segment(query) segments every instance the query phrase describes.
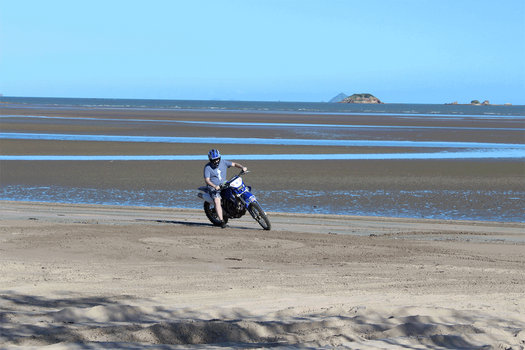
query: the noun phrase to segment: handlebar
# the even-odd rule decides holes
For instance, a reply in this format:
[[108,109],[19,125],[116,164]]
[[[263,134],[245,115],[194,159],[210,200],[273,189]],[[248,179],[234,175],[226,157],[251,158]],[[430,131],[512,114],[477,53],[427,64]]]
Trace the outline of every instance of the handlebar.
[[231,178],[230,179],[219,186],[221,190],[226,188],[229,187],[229,184],[242,175],[246,174],[250,172],[249,170],[245,171],[244,172],[241,168],[241,171],[236,175]]

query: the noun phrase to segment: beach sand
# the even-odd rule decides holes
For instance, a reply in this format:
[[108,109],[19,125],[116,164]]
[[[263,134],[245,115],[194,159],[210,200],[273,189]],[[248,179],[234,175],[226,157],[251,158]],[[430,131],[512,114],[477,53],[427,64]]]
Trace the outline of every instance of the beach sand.
[[0,348],[100,349],[173,348],[317,348],[338,346],[352,348],[469,348],[522,349],[525,345],[525,224],[269,213],[273,226],[272,231],[263,231],[249,218],[232,221],[227,229],[212,227],[200,210],[9,202],[1,204],[2,224],[0,228]]
[[[227,230],[210,226],[202,210],[39,203],[0,201],[0,349],[71,349],[302,348],[384,348],[441,349],[464,348],[525,349],[525,223],[431,220],[359,216],[269,213],[273,231],[264,231],[249,217],[231,221]],[[452,191],[487,191],[495,196],[468,204],[476,210],[516,210],[524,199],[512,203],[497,194],[523,191],[524,163],[520,160],[369,161],[249,161],[249,183],[259,191],[282,190],[373,191],[384,190],[444,192]],[[93,118],[92,122],[2,119],[2,132],[42,132],[172,136],[235,136],[240,130],[213,127],[100,122],[97,118],[150,118],[170,120],[364,124],[371,125],[399,125],[491,127],[493,120],[414,119],[356,116],[166,111],[3,108],[2,115],[39,115]],[[201,182],[202,162],[4,161],[0,163],[1,186],[54,186],[142,191],[195,189]],[[158,144],[0,140],[0,154],[206,154],[211,144],[172,145]],[[478,129],[457,133],[433,128],[411,133],[389,130],[387,136],[393,139],[439,140],[477,142],[524,142],[521,123],[504,119],[493,126],[509,128],[504,133]],[[242,153],[322,153],[352,152],[352,148],[242,145]],[[290,131],[260,128],[246,131],[245,137],[298,137]],[[380,131],[368,130],[350,136],[365,139],[386,138]],[[445,196],[432,203],[449,208],[460,199]],[[217,145],[225,155],[240,153],[237,145]],[[422,208],[430,203],[416,196],[406,195],[413,206]],[[398,149],[362,149],[358,152],[392,152]],[[332,198],[323,198],[324,204],[339,205]],[[333,130],[335,137],[351,137]],[[320,135],[304,133],[303,139]],[[381,201],[369,204],[381,208]]]

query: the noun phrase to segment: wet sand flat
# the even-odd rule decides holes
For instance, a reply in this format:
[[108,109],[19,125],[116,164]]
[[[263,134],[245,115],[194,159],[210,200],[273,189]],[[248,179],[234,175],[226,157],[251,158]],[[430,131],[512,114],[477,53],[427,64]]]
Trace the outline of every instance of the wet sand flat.
[[[226,144],[214,143],[213,137],[240,137],[322,139],[338,138],[349,139],[524,143],[523,119],[414,117],[298,114],[143,110],[123,109],[66,109],[4,108],[2,114],[10,117],[1,119],[1,132],[10,132],[160,136],[210,137],[210,143],[109,142],[26,140],[0,139],[0,153],[6,155],[192,155],[205,155],[210,148],[218,147],[227,159],[228,154],[263,154],[416,153],[422,150],[416,147],[357,147]],[[520,211],[525,210],[524,188],[525,166],[523,159],[475,159],[421,160],[273,160],[241,161],[253,171],[246,179],[256,191],[264,191],[267,207],[276,210],[311,212],[320,207],[327,211],[340,209],[339,214],[359,213],[346,211],[362,206],[362,211],[371,216],[373,208],[386,208],[377,215],[396,215],[396,203],[407,208],[401,215],[430,215],[432,211],[443,212],[454,205],[455,218],[468,217],[474,212],[477,219],[488,213],[489,220],[497,220],[500,215],[512,212],[512,220],[520,220]],[[101,188],[140,193],[151,191],[178,191],[172,196],[181,197],[201,184],[202,161],[1,161],[1,186],[10,186],[11,193],[21,186],[44,187]],[[362,125],[404,127],[418,126],[425,129],[368,128],[278,127],[274,125],[254,126],[206,124],[208,122],[249,123],[294,123],[298,125]],[[297,198],[290,201],[289,206],[271,206],[275,203],[282,204],[282,192],[295,191]],[[189,193],[179,206],[196,208],[201,205]],[[184,124],[180,121],[199,121],[205,124]],[[300,198],[301,191],[311,194],[311,198]],[[23,118],[24,115],[52,117],[48,118]],[[348,194],[357,203],[347,204]],[[439,152],[443,150],[429,148],[424,152]],[[173,200],[168,206],[178,206]],[[416,208],[426,208],[421,214]],[[150,201],[144,205],[156,205]]]
[[[268,113],[191,111],[177,111],[118,109],[64,109],[6,108],[1,111],[3,116],[38,116],[57,117],[63,119],[32,119],[2,118],[2,132],[39,132],[125,135],[212,137],[306,138],[356,139],[429,140],[507,143],[525,143],[523,119],[492,118],[450,118],[370,115],[335,115]],[[271,126],[213,125],[206,122],[292,124],[289,128],[280,128],[276,133],[276,128]],[[306,127],[298,127],[294,124],[334,125],[330,128]],[[203,124],[181,124],[180,121],[203,122]],[[340,126],[355,126],[359,128],[349,128]],[[372,128],[362,128],[368,125]],[[382,125],[386,128],[376,128]]]

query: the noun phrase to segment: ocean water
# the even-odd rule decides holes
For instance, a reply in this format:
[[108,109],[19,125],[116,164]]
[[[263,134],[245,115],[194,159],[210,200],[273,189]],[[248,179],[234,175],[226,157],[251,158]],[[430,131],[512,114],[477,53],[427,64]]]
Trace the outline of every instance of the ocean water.
[[287,102],[265,101],[220,101],[198,100],[165,100],[143,99],[108,99],[86,98],[54,98],[32,97],[13,97],[1,96],[0,101],[4,106],[17,105],[39,108],[43,107],[66,108],[125,108],[148,109],[207,110],[241,112],[251,111],[258,112],[274,112],[278,111],[290,113],[353,114],[373,113],[386,114],[400,114],[410,116],[438,116],[442,118],[462,116],[525,116],[525,106],[490,105],[486,106],[464,105],[429,104],[352,104],[317,102]]
[[405,140],[401,141],[397,140],[343,140],[311,139],[261,138],[223,137],[182,137],[119,135],[106,135],[43,133],[4,133],[0,132],[0,139],[38,140],[73,141],[112,142],[168,143],[177,143],[208,144],[212,139],[215,143],[222,144],[244,144],[296,146],[338,146],[347,147],[351,146],[358,147],[399,147],[422,148],[444,148],[493,149],[516,149],[525,150],[525,144],[494,143],[472,142],[413,141]]
[[[364,153],[308,154],[229,154],[228,158],[239,160],[285,160],[289,161],[298,160],[427,160],[431,159],[435,160],[442,159],[525,159],[525,149],[480,149],[477,150],[436,152],[390,153]],[[196,160],[207,161],[207,155],[0,155],[0,160],[37,161],[181,161]]]

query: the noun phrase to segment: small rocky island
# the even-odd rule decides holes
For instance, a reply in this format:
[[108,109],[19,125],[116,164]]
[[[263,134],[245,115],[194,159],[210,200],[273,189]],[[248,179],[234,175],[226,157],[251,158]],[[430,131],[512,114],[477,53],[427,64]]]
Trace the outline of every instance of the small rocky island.
[[345,98],[349,96],[344,93],[342,92],[340,93],[331,99],[330,98],[329,103],[336,103],[340,102],[345,99]]
[[[483,100],[485,101],[481,102],[478,100],[472,100],[470,103],[470,105],[483,106],[487,106],[494,105],[487,100]],[[444,103],[447,105],[462,105],[456,101],[453,102],[449,103]],[[502,105],[508,106],[513,104],[510,103],[506,103]]]
[[345,98],[340,102],[343,103],[351,103],[370,104],[383,104],[383,102],[381,101],[376,97],[371,94],[367,93],[361,93],[359,94],[354,94]]

